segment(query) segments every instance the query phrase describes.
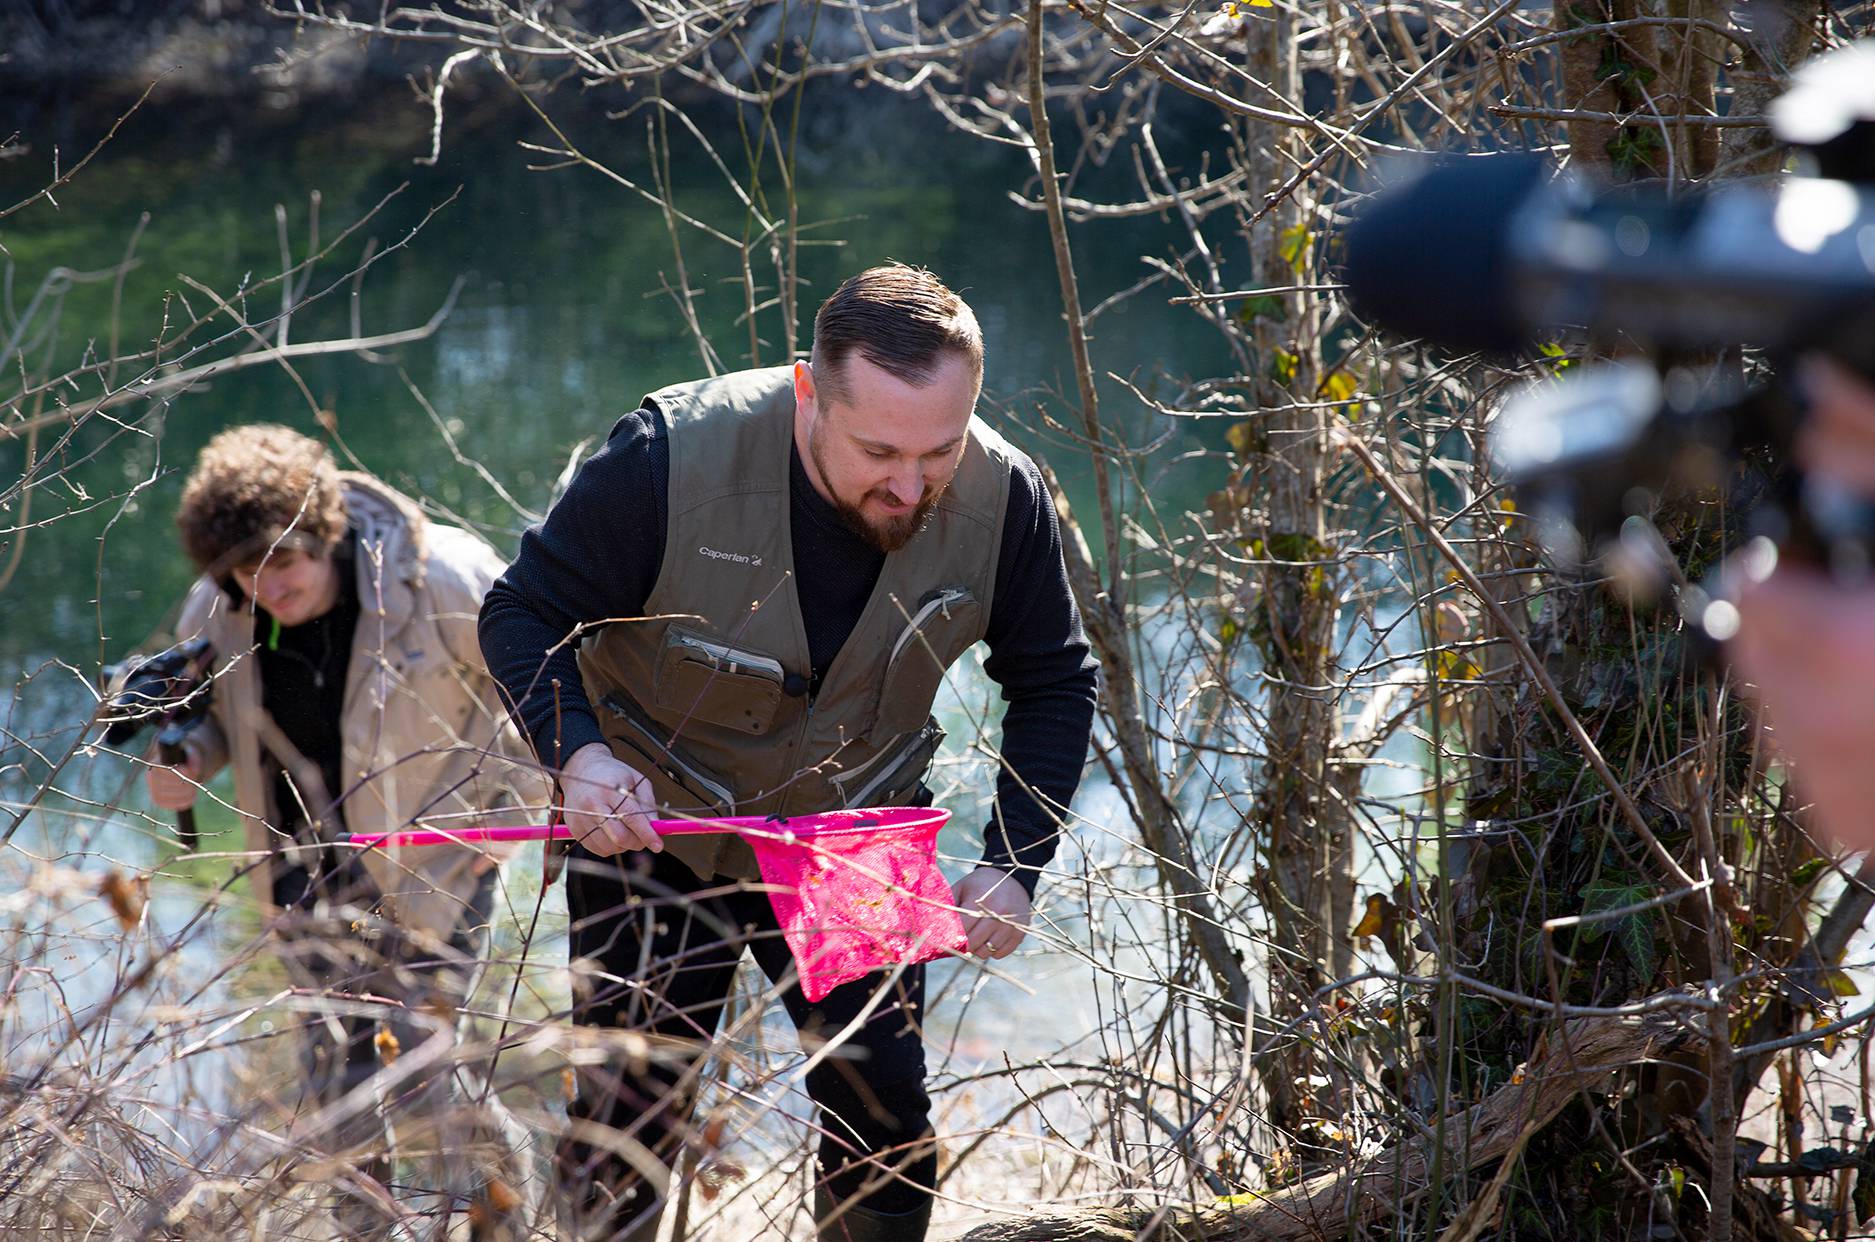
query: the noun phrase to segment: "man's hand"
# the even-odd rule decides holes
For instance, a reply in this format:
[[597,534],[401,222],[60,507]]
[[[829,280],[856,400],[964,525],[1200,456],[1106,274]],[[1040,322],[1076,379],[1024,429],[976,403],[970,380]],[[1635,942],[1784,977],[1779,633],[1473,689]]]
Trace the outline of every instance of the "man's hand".
[[1784,566],[1763,582],[1747,585],[1737,597],[1741,628],[1731,644],[1731,657],[1763,706],[1773,745],[1792,765],[1792,780],[1813,803],[1818,826],[1848,847],[1859,850],[1875,847],[1875,590],[1842,590],[1817,573]]
[[[1859,850],[1875,847],[1875,668],[1875,589],[1842,589],[1817,572],[1784,565],[1764,577],[1768,562],[1754,572],[1748,555],[1735,578],[1745,579],[1736,596],[1740,627],[1729,648],[1733,662],[1763,707],[1773,745],[1792,764],[1792,779],[1813,805],[1819,827],[1846,845]],[[1812,408],[1797,447],[1806,471],[1868,498],[1875,498],[1875,390],[1839,366],[1819,357],[1804,358],[1800,377]]]
[[1797,444],[1798,458],[1807,473],[1830,480],[1867,499],[1875,499],[1875,391],[1865,381],[1833,362],[1817,355],[1802,359],[1799,380],[1811,406]]
[[956,903],[963,913],[962,920],[967,939],[969,953],[990,960],[1005,958],[1015,951],[1024,939],[1032,917],[1032,905],[1027,892],[1009,873],[997,867],[982,864],[955,886]]
[[178,813],[191,808],[201,789],[200,764],[192,754],[181,763],[173,766],[152,763],[146,770],[146,783],[152,802],[160,809]]
[[561,774],[565,818],[574,838],[595,855],[608,856],[639,849],[659,852],[664,848],[661,837],[650,827],[650,819],[656,810],[650,782],[630,766],[616,759],[604,743],[590,743],[576,752],[566,763]]

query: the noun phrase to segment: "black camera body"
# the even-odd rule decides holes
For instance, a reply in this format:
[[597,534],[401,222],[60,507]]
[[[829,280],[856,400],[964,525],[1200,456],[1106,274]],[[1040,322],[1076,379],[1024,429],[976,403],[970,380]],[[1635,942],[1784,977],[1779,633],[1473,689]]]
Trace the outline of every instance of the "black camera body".
[[[1755,448],[1787,462],[1801,409],[1800,395],[1780,380],[1747,392],[1713,360],[1760,347],[1780,376],[1799,353],[1823,353],[1875,378],[1875,41],[1843,49],[1804,66],[1771,111],[1774,131],[1795,150],[1804,171],[1773,184],[1744,182],[1675,195],[1656,185],[1597,187],[1523,155],[1446,159],[1403,185],[1379,193],[1346,231],[1344,274],[1356,312],[1397,335],[1421,339],[1447,352],[1527,356],[1561,331],[1581,332],[1591,353],[1624,361],[1586,363],[1524,387],[1507,402],[1492,433],[1495,464],[1562,561],[1594,553],[1633,530],[1668,487],[1722,484]],[[1799,478],[1772,487],[1754,509],[1763,532],[1800,554],[1866,572],[1875,538],[1875,510]]]
[[[212,701],[212,668],[215,654],[206,639],[195,638],[148,657],[134,658],[103,669],[109,696],[98,718],[107,726],[102,740],[109,746],[121,748],[153,725],[157,727],[156,742],[159,762],[176,765],[186,757],[185,741],[206,720]],[[193,850],[200,844],[192,809],[177,812],[178,834],[186,849]]]
[[1777,351],[1821,349],[1870,374],[1875,369],[1875,168],[1864,183],[1799,175],[1777,186],[1741,185],[1672,197],[1646,185],[1597,191],[1577,177],[1549,178],[1543,161],[1523,156],[1486,156],[1446,162],[1376,201],[1348,230],[1345,275],[1356,311],[1399,335],[1421,338],[1451,352],[1515,353],[1537,345],[1546,331],[1580,325],[1597,342],[1689,355],[1748,345]]

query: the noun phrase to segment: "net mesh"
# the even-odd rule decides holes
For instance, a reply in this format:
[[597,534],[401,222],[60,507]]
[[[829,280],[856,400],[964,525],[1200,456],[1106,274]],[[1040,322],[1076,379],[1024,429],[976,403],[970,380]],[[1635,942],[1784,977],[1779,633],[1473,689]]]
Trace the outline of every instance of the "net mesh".
[[911,964],[965,951],[966,937],[952,891],[936,863],[936,837],[947,816],[944,812],[888,813],[854,811],[812,816],[813,830],[795,833],[778,821],[772,831],[744,833],[755,854],[785,940],[798,967],[802,992],[811,1001],[819,1001],[836,987],[898,963]]

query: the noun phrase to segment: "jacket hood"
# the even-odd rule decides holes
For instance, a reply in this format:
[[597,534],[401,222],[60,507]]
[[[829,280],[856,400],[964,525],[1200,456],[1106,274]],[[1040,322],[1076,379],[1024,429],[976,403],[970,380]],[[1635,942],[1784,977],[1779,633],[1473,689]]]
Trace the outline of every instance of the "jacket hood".
[[423,589],[430,522],[413,500],[371,476],[361,473],[341,472],[340,481],[349,520],[358,537],[360,604],[364,610],[382,616],[404,617],[413,609],[415,592]]

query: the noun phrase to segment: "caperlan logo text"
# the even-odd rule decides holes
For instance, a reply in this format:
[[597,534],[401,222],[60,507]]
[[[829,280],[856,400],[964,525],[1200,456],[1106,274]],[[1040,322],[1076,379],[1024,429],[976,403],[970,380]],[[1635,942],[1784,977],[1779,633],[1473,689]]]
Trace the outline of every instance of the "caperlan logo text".
[[718,550],[705,545],[698,548],[699,554],[707,558],[760,568],[763,562],[763,557]]

